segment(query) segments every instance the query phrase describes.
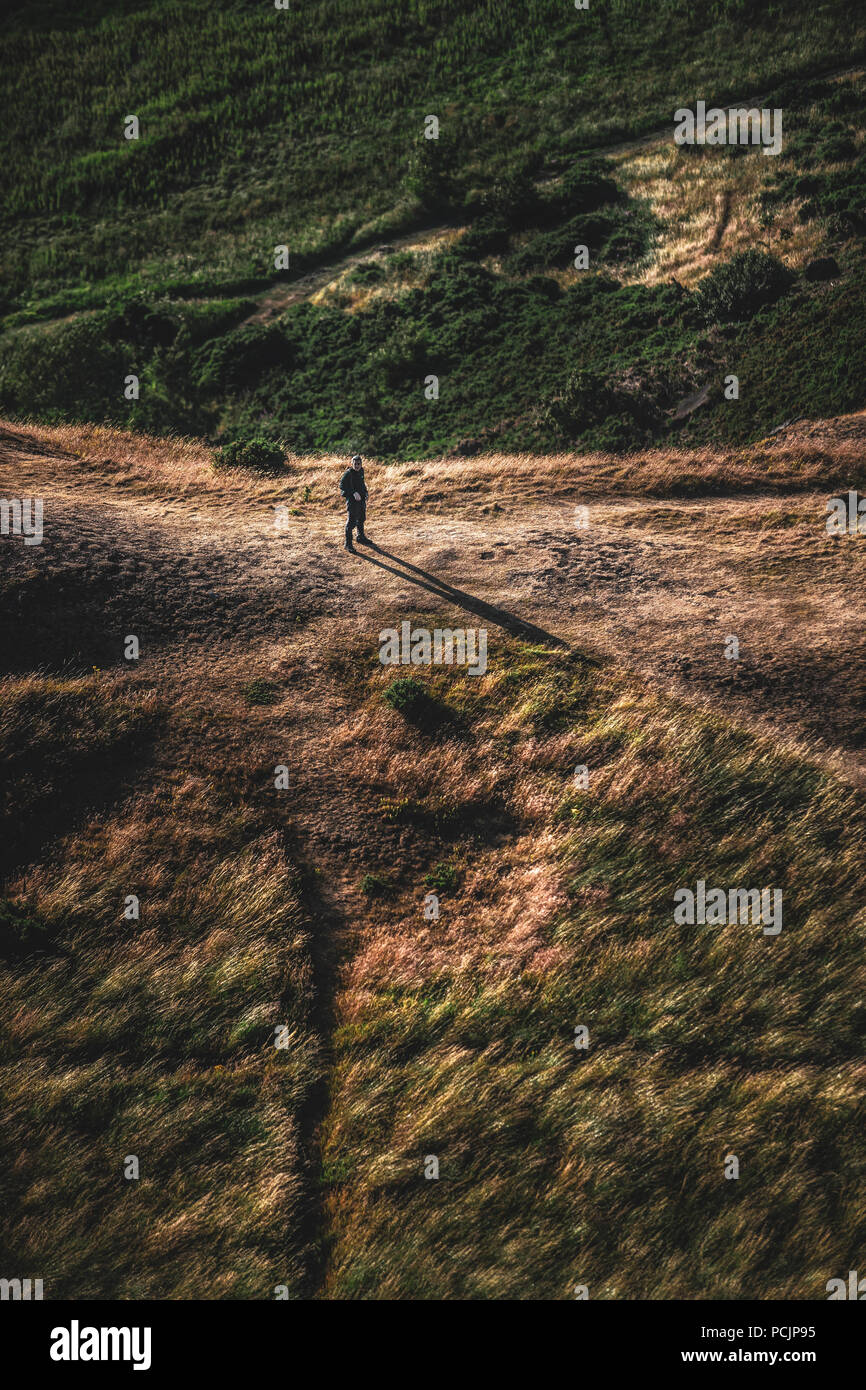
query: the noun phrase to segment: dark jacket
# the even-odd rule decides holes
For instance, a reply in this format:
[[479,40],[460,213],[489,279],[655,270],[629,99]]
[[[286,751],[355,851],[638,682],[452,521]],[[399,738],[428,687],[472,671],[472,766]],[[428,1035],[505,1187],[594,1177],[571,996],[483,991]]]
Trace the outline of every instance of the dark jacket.
[[340,482],[340,491],[347,503],[354,504],[354,493],[358,492],[365,503],[368,497],[368,492],[365,482],[363,469],[357,470],[350,466],[345,471]]

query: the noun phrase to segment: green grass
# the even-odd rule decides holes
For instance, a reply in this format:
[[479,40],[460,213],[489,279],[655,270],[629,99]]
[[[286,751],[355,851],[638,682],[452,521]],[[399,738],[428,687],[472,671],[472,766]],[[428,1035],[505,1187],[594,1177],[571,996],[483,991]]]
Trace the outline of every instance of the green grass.
[[[554,0],[532,0],[518,12],[504,2],[389,4],[320,0],[312,10],[279,12],[259,3],[145,3],[109,8],[92,2],[76,8],[50,2],[9,12],[0,27],[3,63],[11,82],[9,113],[0,144],[6,178],[4,263],[14,293],[37,297],[82,280],[100,281],[126,270],[158,284],[182,271],[205,279],[269,274],[273,246],[287,241],[298,256],[349,240],[367,225],[410,218],[416,210],[405,180],[429,111],[438,113],[454,152],[454,173],[461,191],[507,173],[528,157],[550,160],[663,123],[693,90],[695,70],[712,98],[736,97],[783,77],[849,60],[864,44],[863,24],[851,7],[835,3],[778,7],[724,0],[708,12],[621,0],[580,14]],[[140,140],[122,138],[127,114],[140,117]]]
[[[14,9],[0,26],[0,56],[12,82],[10,117],[0,135],[7,187],[0,227],[4,317],[0,348],[0,408],[15,416],[106,421],[161,433],[182,432],[229,440],[261,435],[297,451],[357,450],[385,457],[426,457],[464,442],[473,448],[639,448],[671,430],[667,410],[708,376],[750,357],[751,328],[721,341],[674,287],[617,287],[616,276],[641,266],[662,229],[641,203],[630,201],[602,165],[592,173],[585,153],[671,121],[676,106],[765,91],[785,109],[786,152],[768,165],[761,215],[772,220],[811,180],[802,216],[820,220],[829,246],[862,234],[862,90],[795,78],[849,62],[866,50],[866,29],[854,8],[837,3],[780,7],[724,0],[709,11],[623,0],[578,13],[558,0],[533,0],[518,13],[502,0],[388,5],[324,0],[302,14],[257,4],[156,3],[110,9],[93,2],[77,15],[48,0],[33,13]],[[863,351],[823,327],[821,288],[813,287],[784,312],[782,355],[750,386],[744,410],[714,409],[684,427],[723,440],[759,435],[778,423],[776,367],[817,413],[862,404]],[[246,324],[255,295],[270,284],[405,230],[445,220],[472,226],[464,246],[442,255],[414,289],[400,290],[406,257],[361,264],[349,277],[355,288],[394,290],[357,312],[299,304],[273,324]],[[602,386],[602,406],[558,409],[577,369]],[[611,279],[558,284],[578,242]],[[861,291],[855,246],[844,267],[844,316],[858,321]],[[140,377],[141,399],[125,401],[122,382],[131,371]],[[141,120],[141,140],[123,139],[123,119],[134,112]],[[290,269],[274,272],[274,246],[290,245]],[[439,113],[440,140],[423,140],[424,118]],[[428,374],[441,378],[438,400],[423,396]],[[492,253],[502,257],[497,273],[479,263]],[[821,367],[807,370],[807,336]]]
[[389,894],[391,886],[387,878],[378,874],[365,873],[361,878],[360,887],[361,892],[371,897],[379,897]]
[[278,687],[272,682],[263,678],[255,678],[243,686],[242,692],[247,703],[251,705],[271,705],[275,703],[278,691]]
[[454,865],[439,861],[433,870],[425,874],[424,882],[430,887],[444,891],[453,890],[459,882],[459,871]]

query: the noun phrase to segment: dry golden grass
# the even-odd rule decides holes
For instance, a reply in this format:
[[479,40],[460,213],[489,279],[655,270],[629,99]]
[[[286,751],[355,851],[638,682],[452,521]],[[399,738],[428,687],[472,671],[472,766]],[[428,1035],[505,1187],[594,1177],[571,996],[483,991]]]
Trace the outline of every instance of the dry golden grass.
[[[323,1148],[334,1253],[325,1293],[354,1298],[571,1298],[574,1284],[587,1283],[592,1298],[821,1298],[826,1280],[847,1267],[865,1231],[862,1146],[856,1136],[864,1072],[856,1038],[864,1017],[854,970],[866,925],[857,894],[862,875],[862,803],[794,755],[623,683],[515,645],[510,665],[493,681],[433,686],[465,716],[455,748],[437,741],[442,771],[437,785],[427,737],[368,706],[371,736],[357,777],[406,792],[417,767],[416,795],[457,796],[473,757],[485,789],[503,795],[516,823],[503,838],[480,824],[449,848],[460,882],[442,893],[439,920],[424,920],[424,874],[406,871],[395,896],[367,906],[338,996],[335,1070]],[[681,929],[672,925],[672,891],[700,876],[714,883],[781,883],[788,915],[778,941],[745,926]],[[587,793],[569,786],[577,760],[592,769]],[[739,1182],[724,1181],[724,1157],[733,1151],[743,1167]],[[574,1051],[574,1024],[590,1027],[589,1052]],[[428,1154],[441,1163],[438,1182],[423,1176]]]
[[[382,464],[367,458],[368,482],[375,487],[377,507],[413,510],[439,503],[477,505],[499,497],[507,480],[510,502],[599,495],[666,497],[746,492],[803,491],[853,485],[862,472],[866,411],[810,427],[807,422],[789,428],[782,436],[732,450],[712,447],[647,449],[627,455],[602,453],[541,455],[492,453],[470,458],[452,457],[408,463]],[[343,455],[311,456],[287,454],[285,477],[260,479],[242,470],[213,470],[210,450],[198,440],[140,435],[110,427],[82,425],[30,426],[0,421],[6,436],[0,447],[6,457],[37,462],[45,454],[57,456],[52,474],[56,484],[91,479],[108,485],[178,499],[241,499],[315,508],[335,506],[339,476],[349,460]]]
[[786,207],[769,229],[761,224],[757,199],[766,178],[769,163],[760,150],[748,150],[734,158],[704,160],[666,140],[639,152],[617,156],[618,179],[633,198],[645,200],[665,226],[648,263],[617,276],[625,283],[657,284],[674,278],[691,290],[720,260],[758,245],[778,255],[787,265],[798,269],[820,252],[824,234],[816,220],[803,223],[798,220],[799,205]]
[[[721,260],[756,246],[778,255],[791,269],[799,269],[824,250],[824,232],[820,219],[800,220],[799,213],[805,198],[782,207],[769,223],[762,220],[758,195],[776,169],[777,159],[766,157],[760,149],[743,148],[733,157],[701,157],[699,152],[674,145],[670,134],[658,140],[619,150],[613,157],[617,180],[632,198],[646,201],[665,227],[648,263],[625,269],[617,276],[625,283],[657,284],[674,278],[690,289]],[[828,173],[846,166],[823,164],[820,171]],[[846,75],[845,80],[862,81],[863,73]],[[857,143],[863,145],[864,133],[857,133]]]
[[[0,1065],[5,1122],[1,1149],[7,1181],[2,1243],[15,1267],[39,1272],[50,1298],[271,1298],[278,1283],[300,1296],[310,1278],[311,1202],[308,1144],[301,1117],[321,1071],[320,1047],[312,1023],[314,988],[308,937],[281,838],[232,770],[243,757],[267,756],[250,742],[250,731],[221,726],[224,743],[206,737],[186,704],[168,697],[177,719],[146,690],[137,695],[122,678],[109,675],[60,682],[36,677],[0,685],[0,745],[13,757],[5,813],[30,819],[32,863],[0,907],[3,934],[0,987],[8,1028]],[[27,794],[28,776],[50,752],[61,839],[38,847],[40,804]],[[132,712],[158,735],[160,768],[130,758],[123,736]],[[90,781],[83,806],[76,803],[75,792],[85,757],[100,759],[103,785]],[[124,920],[124,906],[130,893],[140,900],[140,920]],[[273,1047],[277,1023],[290,1027],[288,1049]],[[139,1158],[140,1178],[124,1180],[127,1154]]]
[[[256,647],[236,635],[151,690],[143,677],[25,678],[0,690],[4,752],[60,758],[48,788],[69,812],[59,844],[35,847],[15,898],[64,953],[7,962],[1,980],[12,1048],[2,1058],[12,1196],[7,1243],[55,1290],[81,1296],[268,1297],[278,1281],[305,1292],[322,1249],[334,1253],[319,1291],[330,1297],[566,1298],[580,1281],[597,1297],[822,1297],[825,1279],[847,1269],[866,1231],[862,1198],[862,801],[782,738],[761,741],[712,712],[660,697],[632,678],[588,667],[574,654],[500,640],[485,678],[440,669],[428,677],[442,722],[413,726],[381,701],[391,676],[375,659],[380,609],[357,606],[350,616],[322,616]],[[856,415],[730,455],[713,450],[514,460],[505,455],[373,468],[383,508],[476,507],[514,476],[532,525],[536,500],[815,489],[862,469],[864,417]],[[137,439],[117,430],[12,428],[23,469],[47,451],[53,482],[122,487],[240,520],[247,501],[329,508],[342,459],[291,459],[287,481],[215,474],[195,441]],[[688,932],[671,923],[672,889],[696,880],[784,886],[786,925],[778,942],[737,926]],[[319,940],[343,952],[331,1034],[315,1011],[310,939],[284,848],[290,835],[330,897]],[[728,523],[747,549],[757,527],[789,546],[810,540],[808,508],[754,497],[740,508],[699,510],[695,545],[710,552]],[[64,803],[77,778],[63,759],[78,745],[124,784],[114,805]],[[315,1232],[310,1167],[320,1152],[308,1115],[326,1041],[333,1055],[319,1171],[327,1208]],[[278,750],[292,750],[293,796],[276,809],[262,795]],[[660,527],[684,532],[691,503],[620,509],[626,530],[658,511]],[[278,685],[273,707],[243,706],[242,686],[261,672]],[[117,1185],[117,1158],[141,1150],[150,1166],[138,1188]],[[161,726],[135,764],[119,751],[137,723]],[[134,936],[117,914],[126,891],[139,893],[147,911]],[[425,920],[422,900],[444,865],[441,918]],[[14,805],[39,824],[32,786],[13,781]],[[278,1018],[292,1027],[288,1055],[267,1051]],[[727,1151],[744,1162],[739,1185],[720,1177]],[[573,1027],[588,1022],[591,1052],[574,1051]],[[422,1177],[428,1153],[443,1162],[438,1184]],[[592,769],[587,794],[571,782],[576,763]],[[361,888],[365,871],[384,880],[381,896]]]

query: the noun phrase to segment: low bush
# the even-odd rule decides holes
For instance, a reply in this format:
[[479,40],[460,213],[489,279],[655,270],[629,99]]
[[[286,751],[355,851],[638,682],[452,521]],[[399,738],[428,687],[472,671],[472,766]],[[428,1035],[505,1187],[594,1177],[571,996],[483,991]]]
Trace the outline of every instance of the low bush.
[[366,261],[358,264],[350,274],[350,280],[353,284],[364,286],[380,284],[386,277],[385,268],[377,261]]
[[225,445],[213,455],[213,467],[218,470],[229,468],[243,468],[260,474],[271,475],[282,472],[285,461],[285,455],[282,447],[262,437],[237,440]]
[[455,249],[457,253],[470,259],[476,259],[501,252],[507,249],[510,237],[510,229],[503,217],[494,212],[489,212],[478,219],[462,238]]
[[423,683],[411,677],[403,677],[394,680],[383,693],[383,699],[394,709],[405,714],[410,714],[418,710],[428,699],[427,690]]
[[711,271],[700,283],[696,292],[697,308],[709,324],[735,322],[750,318],[762,307],[774,303],[785,294],[793,283],[795,277],[776,256],[753,249],[736,255],[729,261]]

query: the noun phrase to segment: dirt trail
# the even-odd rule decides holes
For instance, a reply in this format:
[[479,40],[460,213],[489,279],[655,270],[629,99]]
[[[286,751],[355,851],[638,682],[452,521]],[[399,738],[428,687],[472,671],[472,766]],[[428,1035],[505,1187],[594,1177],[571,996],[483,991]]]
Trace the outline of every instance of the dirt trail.
[[[278,315],[295,303],[307,298],[364,260],[377,257],[381,251],[395,251],[414,247],[420,242],[453,229],[457,224],[451,221],[424,226],[388,242],[386,247],[369,246],[321,266],[292,281],[278,281],[262,296],[257,311],[243,322],[262,322]],[[603,157],[633,153],[672,136],[673,111],[670,122],[640,136],[592,150]],[[863,62],[823,72],[817,71],[803,78],[804,82],[821,77],[827,80],[835,80],[863,73]],[[767,92],[721,103],[723,109],[759,106],[765,99]],[[727,224],[730,208],[726,204],[721,210],[710,248],[715,250],[720,243]],[[550,187],[556,179],[543,179],[540,186]],[[715,104],[707,100],[707,109]]]
[[[376,468],[370,467],[369,529],[376,547],[350,556],[343,550],[340,506],[297,507],[287,530],[276,530],[273,503],[220,490],[170,496],[83,468],[40,443],[37,431],[0,429],[0,497],[42,497],[45,540],[27,548],[20,537],[0,536],[0,670],[120,668],[191,714],[196,736],[218,744],[242,723],[250,757],[291,766],[292,794],[284,829],[288,857],[305,872],[320,1035],[328,1074],[301,1117],[301,1145],[309,1178],[311,1240],[310,1297],[328,1287],[328,1222],[320,1179],[322,1134],[332,1110],[334,1019],[369,910],[360,885],[365,871],[419,883],[435,855],[428,837],[381,816],[380,791],[358,772],[356,759],[365,739],[334,655],[360,646],[375,663],[381,629],[421,617],[425,626],[486,626],[489,667],[506,658],[498,634],[515,632],[537,643],[565,644],[639,672],[652,687],[711,704],[749,727],[797,739],[816,760],[866,785],[866,646],[860,638],[866,616],[866,539],[826,537],[823,494],[745,496],[677,501],[613,497],[544,500],[506,495],[467,459],[463,479],[448,492],[449,465],[442,465],[442,490],[426,509],[376,504]],[[801,427],[830,451],[836,439],[866,436],[866,416]],[[246,706],[241,688],[253,678],[271,679],[280,691],[275,706]],[[141,660],[132,668],[122,662],[123,640],[132,632],[141,642]],[[154,771],[169,786],[177,771],[170,748]],[[729,634],[740,638],[739,661],[723,655]]]
[[385,255],[408,249],[418,249],[430,241],[456,228],[460,224],[447,222],[417,228],[410,233],[376,244],[372,244],[320,266],[291,281],[280,280],[274,283],[261,297],[256,311],[243,320],[242,324],[264,322],[283,313],[294,304],[309,298],[349,270],[368,260],[379,260]]
[[[717,706],[749,725],[795,738],[851,779],[866,777],[865,543],[857,537],[827,537],[824,494],[666,501],[609,497],[587,501],[586,528],[576,524],[575,502],[484,497],[452,509],[445,495],[421,512],[377,508],[374,473],[369,524],[375,547],[350,556],[342,548],[342,517],[335,494],[333,510],[300,508],[285,531],[276,530],[272,504],[201,496],[170,501],[102,486],[95,475],[70,481],[68,464],[7,440],[0,452],[0,496],[42,495],[45,503],[44,544],[26,548],[18,537],[0,538],[7,575],[18,576],[19,645],[7,643],[3,666],[25,670],[32,663],[34,643],[49,666],[80,654],[95,667],[119,664],[123,635],[136,632],[142,645],[141,674],[206,673],[222,665],[257,675],[302,631],[309,645],[340,641],[340,631],[361,634],[375,659],[380,629],[426,614],[440,626],[487,626],[491,663],[497,661],[497,631],[572,646],[638,671],[657,687]],[[740,642],[737,661],[723,654],[732,635]]]

